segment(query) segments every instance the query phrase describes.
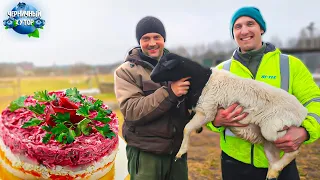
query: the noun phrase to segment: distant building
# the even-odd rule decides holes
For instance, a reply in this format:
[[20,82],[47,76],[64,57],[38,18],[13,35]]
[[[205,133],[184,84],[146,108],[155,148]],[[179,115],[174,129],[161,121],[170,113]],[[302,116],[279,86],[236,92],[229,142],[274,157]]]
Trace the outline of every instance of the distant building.
[[30,62],[23,62],[15,64],[20,67],[25,71],[32,71],[34,68],[34,64]]
[[17,63],[16,66],[16,71],[18,76],[34,76],[34,68],[35,68],[33,63],[29,62],[20,62],[22,63]]
[[223,54],[215,55],[214,58],[204,58],[201,63],[203,66],[208,67],[213,67],[221,63],[222,62],[231,58],[232,53],[227,53],[229,54]]
[[282,53],[292,55],[302,60],[306,66],[307,66],[311,73],[320,73],[320,48],[310,48],[306,49],[298,48],[293,48],[287,49],[283,48],[282,50],[281,48]]

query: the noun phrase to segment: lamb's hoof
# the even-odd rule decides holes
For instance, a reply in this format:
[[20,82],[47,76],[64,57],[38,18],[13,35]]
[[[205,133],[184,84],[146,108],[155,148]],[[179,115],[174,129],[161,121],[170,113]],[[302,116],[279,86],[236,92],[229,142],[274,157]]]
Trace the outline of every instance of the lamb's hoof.
[[176,156],[176,160],[181,158],[183,154],[179,152],[178,153]]
[[203,131],[203,127],[201,127],[195,131],[197,132],[195,133],[199,133],[198,134],[202,132]]
[[275,170],[271,168],[270,170],[269,168],[266,178],[266,180],[277,180],[279,175],[279,171]]

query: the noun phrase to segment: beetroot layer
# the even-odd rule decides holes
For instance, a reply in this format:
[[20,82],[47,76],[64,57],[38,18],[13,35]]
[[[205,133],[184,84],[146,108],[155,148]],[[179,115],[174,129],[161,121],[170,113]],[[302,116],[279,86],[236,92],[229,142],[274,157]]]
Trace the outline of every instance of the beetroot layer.
[[[21,128],[22,124],[32,118],[33,114],[32,112],[24,108],[22,108],[12,112],[7,108],[2,113],[0,120],[0,136],[6,146],[10,148],[12,152],[26,157],[36,163],[44,165],[48,167],[55,167],[56,165],[65,166],[76,167],[80,165],[87,165],[99,160],[103,157],[110,154],[118,146],[118,136],[114,137],[111,139],[105,138],[98,132],[94,132],[87,136],[82,135],[78,137],[76,137],[73,143],[64,145],[52,139],[46,144],[42,143],[42,139],[47,133],[40,127],[48,124],[44,123],[38,126],[26,128]],[[118,134],[118,121],[114,113],[109,116],[112,120],[108,124],[115,134]],[[31,96],[25,101],[26,105],[34,104],[37,102]],[[97,125],[102,125],[102,122],[93,122]],[[44,115],[37,117],[45,119]],[[63,93],[58,94],[63,96]]]

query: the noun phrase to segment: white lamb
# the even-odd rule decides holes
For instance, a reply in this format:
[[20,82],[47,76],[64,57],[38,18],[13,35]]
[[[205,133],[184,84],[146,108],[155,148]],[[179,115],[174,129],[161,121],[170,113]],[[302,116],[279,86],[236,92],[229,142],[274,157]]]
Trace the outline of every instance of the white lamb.
[[[277,179],[282,169],[298,156],[298,150],[289,153],[285,153],[282,158],[279,157],[280,151],[272,142],[285,135],[286,131],[282,129],[285,127],[295,126],[299,127],[307,115],[307,110],[294,96],[283,90],[272,86],[268,84],[250,79],[243,78],[235,75],[227,71],[213,68],[207,84],[203,88],[201,95],[195,108],[195,114],[190,122],[186,126],[184,130],[184,138],[180,149],[176,157],[179,158],[188,151],[189,137],[191,132],[214,120],[219,105],[225,108],[237,102],[244,107],[244,112],[248,112],[248,116],[239,123],[250,124],[246,127],[235,127],[229,128],[235,135],[248,141],[255,144],[260,143],[264,145],[265,153],[269,162],[269,169],[267,175],[267,179]],[[191,68],[195,68],[200,73],[202,68],[187,59],[183,60],[171,59],[161,59],[150,78],[160,81],[169,80],[163,76],[175,76],[171,73],[191,72]],[[184,73],[184,77],[190,76],[194,79],[191,74],[185,75]],[[183,70],[178,70],[183,68]]]

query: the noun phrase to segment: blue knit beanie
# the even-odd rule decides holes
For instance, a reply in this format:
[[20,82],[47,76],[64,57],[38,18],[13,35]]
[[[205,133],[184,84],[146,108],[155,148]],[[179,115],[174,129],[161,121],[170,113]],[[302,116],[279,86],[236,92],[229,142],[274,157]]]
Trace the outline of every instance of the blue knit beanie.
[[259,9],[255,7],[242,7],[236,11],[232,17],[230,26],[230,30],[232,35],[232,38],[234,38],[233,29],[234,24],[237,19],[243,16],[247,16],[253,18],[260,26],[263,31],[266,32],[266,24],[261,14]]

